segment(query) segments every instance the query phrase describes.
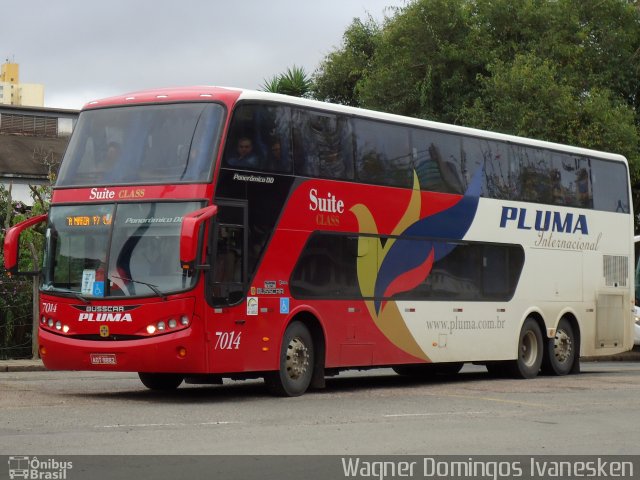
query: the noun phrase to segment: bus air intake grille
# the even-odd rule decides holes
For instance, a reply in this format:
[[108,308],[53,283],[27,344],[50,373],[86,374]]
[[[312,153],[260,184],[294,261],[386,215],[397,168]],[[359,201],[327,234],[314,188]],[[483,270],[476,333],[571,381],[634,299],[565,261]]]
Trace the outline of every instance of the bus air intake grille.
[[72,335],[71,338],[80,340],[103,341],[121,341],[136,340],[148,338],[143,336],[135,335],[111,335],[108,337],[103,337],[96,335],[86,334],[88,335]]
[[609,287],[627,287],[629,269],[629,257],[625,256],[603,255],[603,269],[605,281],[605,285]]

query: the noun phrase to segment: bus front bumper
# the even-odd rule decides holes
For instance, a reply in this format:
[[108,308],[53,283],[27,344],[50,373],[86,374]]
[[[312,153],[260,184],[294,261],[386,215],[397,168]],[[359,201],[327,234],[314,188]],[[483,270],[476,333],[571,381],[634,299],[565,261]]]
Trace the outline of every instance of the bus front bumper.
[[194,335],[193,330],[190,328],[185,330],[151,338],[115,341],[98,341],[69,338],[40,329],[39,334],[40,356],[46,368],[52,370],[73,370],[183,373],[206,373],[206,356],[201,336]]

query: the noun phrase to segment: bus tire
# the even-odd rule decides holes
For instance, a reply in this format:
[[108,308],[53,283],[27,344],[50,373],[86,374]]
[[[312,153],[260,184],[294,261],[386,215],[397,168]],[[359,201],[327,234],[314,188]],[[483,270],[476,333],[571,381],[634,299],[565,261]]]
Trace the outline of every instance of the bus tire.
[[555,336],[547,340],[547,346],[543,363],[542,368],[545,373],[561,376],[571,373],[576,359],[576,338],[572,325],[566,318],[562,318],[557,326]]
[[183,375],[167,373],[153,373],[139,372],[138,374],[140,379],[144,386],[151,390],[162,391],[172,391],[178,388],[184,379]]
[[291,397],[303,395],[309,387],[313,376],[315,356],[313,339],[309,330],[302,322],[294,321],[287,328],[283,337],[279,362],[279,370],[275,372],[269,372],[265,377],[265,382],[269,391],[274,395]]
[[542,335],[540,328],[535,319],[528,317],[523,324],[519,337],[518,344],[518,354],[517,359],[511,362],[511,372],[514,377],[519,378],[533,378],[537,376],[540,370],[544,355],[544,347]]

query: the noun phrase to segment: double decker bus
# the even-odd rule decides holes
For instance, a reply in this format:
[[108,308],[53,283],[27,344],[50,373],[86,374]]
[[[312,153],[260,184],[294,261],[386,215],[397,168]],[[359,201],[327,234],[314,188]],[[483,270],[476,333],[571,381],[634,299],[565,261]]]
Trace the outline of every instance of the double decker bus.
[[633,220],[628,166],[624,156],[263,92],[211,87],[146,91],[91,102],[83,108],[61,165],[49,213],[13,227],[5,239],[5,268],[17,274],[20,232],[46,220],[39,321],[40,356],[48,369],[63,370],[132,371],[151,389],[174,389],[182,383],[221,383],[223,378],[263,378],[273,394],[293,396],[324,386],[325,377],[345,369],[387,366],[404,375],[454,374],[467,362],[485,365],[490,372],[530,379],[542,371],[557,375],[579,372],[579,357],[615,354],[630,349],[633,343]]

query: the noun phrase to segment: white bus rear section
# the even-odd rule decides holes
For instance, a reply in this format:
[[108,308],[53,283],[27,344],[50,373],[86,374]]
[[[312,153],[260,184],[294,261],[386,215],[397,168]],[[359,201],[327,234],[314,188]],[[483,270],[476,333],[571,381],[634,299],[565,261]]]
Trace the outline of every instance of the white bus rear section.
[[[432,362],[477,362],[515,359],[518,353],[518,337],[525,320],[530,317],[536,318],[541,325],[543,337],[553,338],[561,318],[571,319],[578,326],[580,356],[597,356],[615,354],[631,349],[634,343],[633,304],[633,286],[634,258],[631,242],[633,228],[631,215],[571,208],[481,199],[477,215],[464,240],[522,245],[526,257],[514,296],[507,302],[436,302],[398,301],[398,308],[413,337]],[[580,214],[585,216],[586,231],[536,231],[534,223],[515,221],[500,227],[502,207],[525,208],[533,218],[536,210],[557,212],[561,215],[572,215],[574,223]]]

